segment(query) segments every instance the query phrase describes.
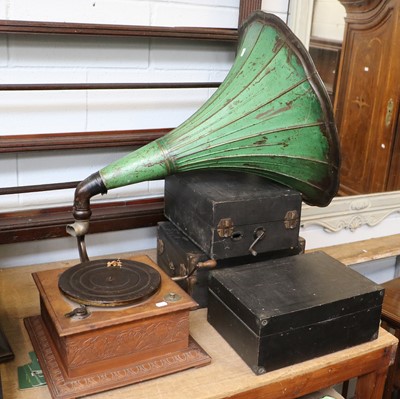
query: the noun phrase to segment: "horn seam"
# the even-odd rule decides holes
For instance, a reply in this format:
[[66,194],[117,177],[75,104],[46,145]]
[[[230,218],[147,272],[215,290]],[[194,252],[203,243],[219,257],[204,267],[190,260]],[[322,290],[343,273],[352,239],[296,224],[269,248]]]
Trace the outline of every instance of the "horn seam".
[[170,154],[164,146],[162,145],[161,140],[155,140],[155,142],[160,150],[163,156],[166,168],[167,168],[167,172],[168,174],[172,174],[176,172],[176,166],[170,155]]
[[[195,142],[198,142],[201,138],[209,136],[217,131],[227,127],[239,121],[257,111],[261,108],[275,101],[284,95],[308,81],[309,79],[305,78],[293,85],[289,88],[265,103],[251,110],[245,114],[237,117],[236,119],[231,120],[224,125],[218,127],[211,130],[206,131],[207,126],[202,126],[203,135],[201,135],[194,137],[191,130],[190,139],[182,140],[174,149],[178,150]],[[220,121],[230,116],[234,111],[232,111],[226,114],[218,120]],[[269,120],[267,119],[260,121],[261,124]],[[310,91],[308,90],[302,95],[305,95]],[[186,133],[182,138],[182,139],[186,138]],[[310,88],[313,92],[311,85],[310,84]],[[234,131],[228,134],[233,134]],[[215,123],[219,121],[214,121]]]
[[[239,156],[235,155],[231,155],[213,158],[208,157],[206,161],[215,161],[235,159],[236,160],[243,158],[262,158],[275,159],[273,158],[280,159],[294,159],[316,164],[328,166],[331,166],[330,163],[323,160],[300,156],[291,155],[269,154],[242,154]],[[185,162],[182,168],[186,167],[188,165],[204,164],[202,160],[194,162]],[[240,147],[243,149],[248,147]],[[224,152],[228,152],[228,150]],[[211,155],[213,154],[208,154]]]
[[[182,154],[185,155],[191,150],[196,148],[196,144],[199,147],[203,145],[200,141],[205,138],[218,131],[226,128],[235,122],[241,121],[244,117],[230,122],[211,131],[206,132],[195,140],[188,140],[183,143],[178,143],[174,147],[174,151],[182,150]],[[290,130],[298,130],[302,128],[322,126],[325,126],[325,124],[322,120],[317,122],[300,125],[292,125],[292,126],[276,128],[272,131],[265,131],[261,134],[272,134],[276,132],[282,132]],[[265,124],[268,120],[268,118],[238,129],[232,130],[224,135],[224,138],[231,136],[242,130],[245,130],[256,126]],[[246,137],[246,139],[256,137],[261,133],[255,133]],[[238,139],[226,142],[229,143],[243,140],[243,138],[238,138]],[[253,113],[259,110],[257,109],[248,114],[247,117],[252,113]]]
[[[265,135],[271,135],[275,133],[283,132],[293,130],[298,131],[306,128],[322,126],[326,125],[322,122],[317,122],[313,123],[299,125],[294,125],[286,127],[282,127],[269,131],[257,132],[251,135],[246,136],[245,139],[249,139],[256,138],[260,136],[260,134]],[[215,145],[210,145],[207,149],[217,148],[223,145],[229,144],[242,141],[243,137],[239,138],[232,140],[224,141],[223,143],[213,144]],[[254,127],[264,122],[261,122],[244,127],[230,132],[223,137],[225,138],[232,134],[234,134],[247,129],[250,127]],[[203,143],[199,143],[197,147],[203,147]],[[268,146],[278,145],[280,143],[273,143]],[[196,147],[191,147],[190,150],[196,150]],[[180,154],[185,154],[185,152],[181,152]]]

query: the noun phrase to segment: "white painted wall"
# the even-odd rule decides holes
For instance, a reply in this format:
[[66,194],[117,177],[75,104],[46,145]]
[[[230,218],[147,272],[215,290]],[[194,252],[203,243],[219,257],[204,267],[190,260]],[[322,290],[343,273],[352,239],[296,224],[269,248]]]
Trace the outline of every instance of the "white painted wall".
[[[0,4],[0,18],[3,19],[72,22],[103,23],[120,24],[166,26],[182,25],[186,26],[235,27],[237,20],[238,0],[71,0],[67,2],[60,0],[38,0],[34,6],[30,0],[3,0]],[[233,13],[237,16],[232,18]]]
[[273,14],[279,17],[284,21],[287,22],[288,18],[289,0],[262,0],[261,7],[262,10]]
[[344,33],[344,29],[345,7],[337,0],[315,0],[314,5],[314,11],[311,35],[316,37],[334,40],[338,41],[342,41]]

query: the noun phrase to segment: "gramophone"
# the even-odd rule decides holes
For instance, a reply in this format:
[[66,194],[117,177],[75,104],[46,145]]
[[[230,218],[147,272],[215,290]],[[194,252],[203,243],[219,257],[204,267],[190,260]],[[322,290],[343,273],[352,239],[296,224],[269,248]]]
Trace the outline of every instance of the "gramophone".
[[132,260],[116,259],[89,260],[85,244],[85,236],[89,229],[91,197],[115,188],[148,180],[161,179],[176,173],[197,170],[231,170],[255,174],[298,190],[307,204],[327,206],[338,190],[339,146],[330,100],[310,58],[302,44],[281,20],[273,15],[256,12],[241,27],[236,61],[219,89],[197,112],[173,131],[107,166],[82,181],[76,189],[73,212],[75,222],[66,231],[77,239],[81,263],[68,269],[38,273],[33,276],[41,298],[41,315],[26,319],[26,325],[54,398],[76,397],[140,381],[192,367],[206,364],[211,360],[189,336],[188,311],[197,305],[146,257]]

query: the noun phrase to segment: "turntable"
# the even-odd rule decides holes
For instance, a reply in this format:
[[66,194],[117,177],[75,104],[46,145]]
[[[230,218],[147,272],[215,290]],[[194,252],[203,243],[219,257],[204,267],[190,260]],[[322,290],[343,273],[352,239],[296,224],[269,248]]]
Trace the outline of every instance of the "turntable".
[[53,398],[74,398],[142,381],[209,363],[210,358],[189,335],[189,311],[198,305],[173,282],[147,257],[143,256],[132,260],[106,259],[84,262],[71,268],[43,271],[32,275],[40,295],[41,315],[25,318],[25,324],[44,373]]

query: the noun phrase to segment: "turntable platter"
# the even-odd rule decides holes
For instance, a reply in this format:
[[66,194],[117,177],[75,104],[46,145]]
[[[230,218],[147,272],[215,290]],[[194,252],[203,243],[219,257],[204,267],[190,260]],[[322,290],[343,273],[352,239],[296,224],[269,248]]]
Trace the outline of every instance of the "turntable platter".
[[161,282],[161,278],[159,272],[149,265],[139,262],[128,260],[101,259],[81,263],[68,269],[61,274],[58,284],[60,291],[68,298],[80,304],[103,307],[110,307],[132,305],[143,301],[156,293],[160,286]]

